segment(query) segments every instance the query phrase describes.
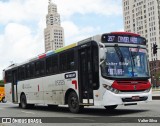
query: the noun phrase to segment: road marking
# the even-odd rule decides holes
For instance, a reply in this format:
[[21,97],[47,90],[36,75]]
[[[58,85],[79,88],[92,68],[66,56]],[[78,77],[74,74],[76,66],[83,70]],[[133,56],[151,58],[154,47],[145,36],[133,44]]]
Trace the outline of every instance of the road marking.
[[33,112],[22,111],[21,112],[28,114],[36,114]]

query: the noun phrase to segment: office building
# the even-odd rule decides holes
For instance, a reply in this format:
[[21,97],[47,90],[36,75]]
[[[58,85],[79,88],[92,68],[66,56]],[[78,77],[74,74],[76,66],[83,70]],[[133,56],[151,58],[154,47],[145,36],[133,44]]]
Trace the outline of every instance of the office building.
[[123,8],[123,16],[124,26],[124,30],[128,32],[133,32],[139,34],[147,39],[147,48],[149,57],[151,73],[152,84],[155,83],[159,85],[160,85],[160,79],[158,75],[160,75],[160,49],[159,49],[158,49],[156,54],[153,54],[153,45],[155,44],[160,48],[160,0],[122,0]]

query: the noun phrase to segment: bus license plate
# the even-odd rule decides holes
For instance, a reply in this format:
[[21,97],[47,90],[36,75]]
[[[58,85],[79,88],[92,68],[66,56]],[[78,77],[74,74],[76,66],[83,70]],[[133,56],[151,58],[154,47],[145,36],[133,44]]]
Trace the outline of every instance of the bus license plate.
[[132,100],[139,100],[141,98],[138,96],[132,96]]

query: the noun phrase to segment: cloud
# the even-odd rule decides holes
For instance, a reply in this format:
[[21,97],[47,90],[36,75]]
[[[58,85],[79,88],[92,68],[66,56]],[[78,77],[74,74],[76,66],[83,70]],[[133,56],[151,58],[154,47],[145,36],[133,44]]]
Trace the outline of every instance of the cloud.
[[44,52],[42,40],[43,40],[42,34],[39,34],[39,33],[33,36],[32,34],[32,30],[28,27],[27,26],[15,23],[9,23],[5,28],[4,34],[0,35],[0,52],[1,60],[0,58],[1,63],[0,70],[1,70],[8,66],[11,62],[15,63],[19,63],[24,61],[35,56],[39,53],[40,53]]
[[85,15],[86,14],[92,13],[97,14],[103,15],[103,16],[120,15],[122,14],[121,1],[117,0],[84,0],[86,1],[82,0],[66,0],[68,1],[60,0],[55,0],[58,6],[58,9],[62,16],[63,17],[66,19],[66,18],[70,18],[72,16],[77,13]]
[[30,21],[34,21],[34,20],[36,21],[40,19],[41,17],[42,19],[42,15],[44,16],[47,12],[47,2],[45,0],[41,0],[39,3],[39,0],[11,0],[8,2],[0,2],[0,23],[6,24],[10,22],[18,22],[20,23]]
[[95,34],[97,33],[95,32],[100,32],[100,28],[98,27],[89,26],[83,27],[77,25],[70,21],[64,21],[66,22],[62,22],[62,26],[65,30],[64,33],[66,38],[65,39],[67,40],[66,45],[71,44],[71,43],[79,41],[94,35]]
[[[37,36],[38,34],[34,36],[33,37],[32,32],[30,28],[24,25],[19,24],[15,23],[10,23],[6,26],[4,34],[2,38],[3,38],[2,45],[5,49],[8,49],[5,51],[8,56],[11,55],[11,57],[18,56],[21,59],[23,59],[24,55],[26,58],[31,56],[34,54],[35,54],[37,48],[35,47],[37,43],[37,47],[39,44],[37,42]],[[9,52],[11,51],[12,53]],[[28,55],[25,55],[26,54]]]
[[[41,18],[45,18],[45,16],[47,13],[48,0],[11,0],[7,2],[0,2],[0,23],[7,24],[7,23],[12,21],[15,22],[20,22],[20,23],[29,21],[37,21],[41,19]],[[83,15],[88,14],[92,14],[92,13],[101,15],[106,16],[116,15],[120,15],[122,14],[121,1],[119,0],[76,0],[76,3],[75,0],[54,0],[58,7],[58,11],[61,15],[62,19],[69,19],[75,14],[81,14]]]

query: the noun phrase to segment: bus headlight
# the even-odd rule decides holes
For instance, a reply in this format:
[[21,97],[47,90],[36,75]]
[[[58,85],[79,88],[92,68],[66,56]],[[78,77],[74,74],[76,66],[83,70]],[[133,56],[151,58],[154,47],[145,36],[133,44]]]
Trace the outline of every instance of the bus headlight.
[[103,87],[112,92],[116,94],[120,93],[118,92],[120,91],[108,85],[104,84],[103,83]]

